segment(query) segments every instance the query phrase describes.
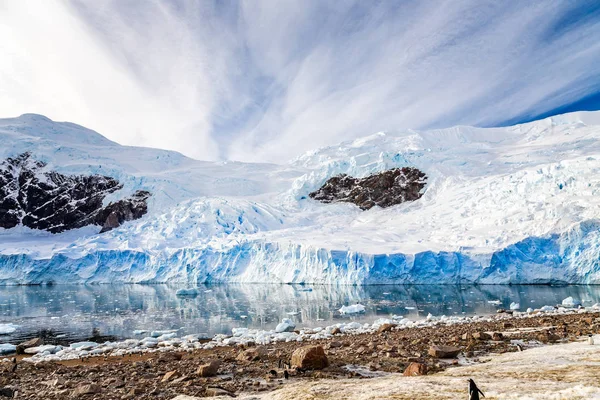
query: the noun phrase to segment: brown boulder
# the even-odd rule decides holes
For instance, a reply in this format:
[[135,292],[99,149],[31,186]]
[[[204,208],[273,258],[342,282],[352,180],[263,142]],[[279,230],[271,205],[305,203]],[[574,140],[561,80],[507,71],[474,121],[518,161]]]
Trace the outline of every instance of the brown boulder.
[[242,352],[237,356],[237,360],[240,361],[255,361],[259,360],[267,355],[267,352],[265,348],[261,346],[256,347],[252,348],[246,350]]
[[405,376],[413,376],[426,375],[428,370],[426,364],[416,362],[412,362],[405,370],[403,374]]
[[176,378],[180,376],[180,373],[176,370],[175,370],[165,373],[161,380],[163,383]]
[[472,337],[476,340],[490,340],[491,338],[492,337],[488,334],[484,332],[476,332],[472,334]]
[[500,332],[494,332],[492,336],[492,339],[495,341],[502,341],[504,338],[502,333]]
[[461,349],[457,347],[451,346],[433,345],[429,348],[428,353],[429,355],[436,358],[454,358],[460,353]]
[[328,366],[328,360],[326,355],[322,346],[312,346],[305,346],[297,349],[293,352],[291,360],[291,365],[293,368],[296,367],[303,369],[322,369]]
[[218,370],[221,364],[221,362],[217,360],[213,360],[206,364],[202,365],[198,368],[197,373],[200,377],[209,377],[216,376],[218,372]]
[[74,392],[74,395],[77,396],[91,394],[96,394],[101,392],[101,389],[99,385],[95,384],[82,384],[77,387]]
[[25,354],[25,349],[27,349],[33,347],[37,347],[43,345],[43,340],[40,338],[34,338],[27,341],[21,343],[16,346],[16,353],[19,354]]
[[378,328],[377,333],[382,333],[391,331],[392,329],[398,325],[390,323],[386,323],[384,324],[383,324]]

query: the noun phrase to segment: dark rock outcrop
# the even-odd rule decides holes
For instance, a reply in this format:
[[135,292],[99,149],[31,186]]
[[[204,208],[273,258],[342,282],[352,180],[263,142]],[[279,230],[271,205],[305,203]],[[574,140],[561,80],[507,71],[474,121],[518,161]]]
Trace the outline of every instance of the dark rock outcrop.
[[427,176],[417,168],[405,167],[385,171],[362,178],[355,178],[344,174],[330,178],[320,189],[309,194],[311,198],[325,203],[338,202],[352,202],[364,210],[377,206],[384,208],[405,202],[419,199],[422,195],[421,191],[426,183]]
[[95,219],[95,224],[103,226],[102,227],[101,233],[108,231],[119,226],[124,222],[138,219],[147,213],[147,200],[150,196],[150,192],[141,190],[140,191],[135,192],[131,198],[128,198],[111,203],[99,211]]
[[102,232],[112,229],[129,220],[138,219],[147,212],[147,200],[151,193],[144,191],[138,191],[132,197],[115,202],[103,207],[103,201],[106,196],[119,190],[124,186],[112,177],[97,175],[66,175],[53,171],[47,171],[45,163],[33,159],[30,153],[25,153],[13,158],[8,158],[0,164],[0,227],[8,229],[21,224],[27,227],[57,233],[90,225],[102,225]]

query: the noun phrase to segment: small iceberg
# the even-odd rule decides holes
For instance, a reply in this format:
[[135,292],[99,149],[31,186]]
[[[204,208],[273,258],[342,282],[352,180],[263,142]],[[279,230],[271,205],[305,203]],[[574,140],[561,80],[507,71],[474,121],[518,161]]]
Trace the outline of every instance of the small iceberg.
[[580,300],[575,300],[573,297],[569,296],[562,301],[562,306],[564,307],[568,307],[572,308],[580,306],[582,304]]
[[10,323],[6,324],[0,324],[0,335],[5,335],[10,334],[16,331],[19,327],[19,325],[11,324],[13,323]]
[[70,344],[70,348],[73,349],[86,350],[90,350],[98,346],[98,343],[89,341],[87,342],[78,342]]
[[16,346],[11,344],[0,344],[0,355],[4,355],[14,353],[16,352]]
[[181,297],[195,297],[199,295],[199,290],[196,288],[188,288],[186,289],[180,289],[176,291],[176,296]]
[[520,304],[516,302],[512,302],[509,307],[511,311],[512,310],[515,311],[520,309]]
[[178,331],[176,330],[158,330],[150,332],[150,336],[153,338],[157,338],[168,334],[175,333]]
[[489,300],[488,303],[494,305],[501,305],[501,301],[499,300]]
[[63,349],[63,347],[61,346],[49,345],[43,345],[41,346],[40,346],[28,348],[24,350],[25,354],[36,354],[41,353],[54,354],[59,351]]
[[353,304],[355,305],[346,306],[342,306],[338,311],[342,314],[353,314],[358,313],[365,312],[365,306],[361,304]]
[[289,332],[293,332],[296,327],[295,323],[291,320],[287,318],[285,318],[276,326],[275,331],[278,333]]

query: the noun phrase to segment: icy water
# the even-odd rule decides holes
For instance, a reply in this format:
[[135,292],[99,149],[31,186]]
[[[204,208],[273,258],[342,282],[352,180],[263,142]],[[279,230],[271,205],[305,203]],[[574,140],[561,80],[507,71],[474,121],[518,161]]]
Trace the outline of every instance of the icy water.
[[[519,302],[523,309],[560,304],[563,299],[569,296],[582,300],[585,307],[600,302],[600,286],[370,286],[366,287],[346,286],[337,287],[323,286],[256,285],[222,285],[201,287],[199,296],[192,298],[176,297],[176,291],[185,287],[166,285],[22,286],[18,287],[0,287],[0,331],[8,324],[19,325],[14,332],[0,335],[0,343],[16,343],[27,338],[43,336],[49,341],[64,342],[92,339],[101,340],[105,337],[116,339],[135,337],[134,330],[152,330],[179,329],[179,335],[196,334],[207,337],[220,333],[230,333],[233,327],[273,329],[281,318],[293,318],[299,328],[326,325],[349,319],[366,322],[396,314],[415,319],[424,318],[429,313],[436,315],[466,315],[495,313],[499,307],[508,308],[511,302]],[[360,303],[366,306],[366,313],[350,317],[343,316],[337,311],[341,306]],[[489,303],[500,300],[500,305]]]

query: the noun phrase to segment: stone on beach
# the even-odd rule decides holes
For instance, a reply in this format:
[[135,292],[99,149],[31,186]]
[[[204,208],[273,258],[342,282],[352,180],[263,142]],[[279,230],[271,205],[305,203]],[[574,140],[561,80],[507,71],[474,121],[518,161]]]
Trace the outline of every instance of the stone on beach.
[[242,352],[237,356],[237,360],[242,361],[256,361],[266,356],[267,352],[265,348],[261,346],[256,347],[252,348],[246,350]]
[[323,369],[329,365],[328,359],[322,346],[304,346],[297,349],[292,353],[291,366],[303,369]]
[[461,349],[457,347],[451,346],[437,345],[433,345],[429,348],[428,353],[429,355],[436,358],[454,358],[460,353]]
[[217,375],[221,362],[217,360],[213,360],[206,364],[202,365],[198,368],[197,373],[200,377],[212,377]]
[[99,385],[91,383],[92,384],[84,384],[77,386],[73,393],[75,397],[76,396],[91,394],[96,394],[101,392],[101,388]]
[[403,374],[405,376],[411,376],[426,375],[428,370],[427,365],[422,363],[414,362],[412,362],[405,370]]

